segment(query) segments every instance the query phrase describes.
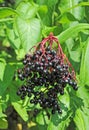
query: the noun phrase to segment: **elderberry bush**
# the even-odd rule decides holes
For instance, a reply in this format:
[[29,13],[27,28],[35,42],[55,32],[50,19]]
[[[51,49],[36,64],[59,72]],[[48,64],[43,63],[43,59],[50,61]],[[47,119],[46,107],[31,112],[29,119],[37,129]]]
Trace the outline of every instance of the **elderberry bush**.
[[[23,81],[24,81],[24,84],[18,89],[17,94],[23,99],[27,96],[29,97],[31,105],[32,104],[34,104],[35,107],[34,114],[38,113],[39,110],[36,107],[38,104],[42,110],[48,111],[49,110],[53,114],[57,111],[60,115],[62,112],[59,102],[58,97],[59,94],[62,95],[64,94],[64,89],[68,83],[74,90],[78,90],[75,74],[72,66],[63,52],[61,47],[56,37],[55,37],[51,34],[41,42],[35,47],[34,46],[35,50],[31,53],[31,52],[26,55],[23,61],[23,68],[19,69],[18,72],[18,78]],[[56,49],[52,46],[56,43],[57,44]]]

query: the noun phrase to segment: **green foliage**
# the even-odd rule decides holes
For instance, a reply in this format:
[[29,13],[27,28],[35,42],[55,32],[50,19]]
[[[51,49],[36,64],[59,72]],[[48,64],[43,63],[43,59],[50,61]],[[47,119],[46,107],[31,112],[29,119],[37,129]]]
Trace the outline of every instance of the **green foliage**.
[[[7,115],[5,114],[6,110],[9,106],[13,106],[22,119],[26,122],[30,121],[30,117],[26,112],[32,110],[33,106],[29,105],[29,100],[26,96],[26,99],[22,101],[16,94],[16,92],[21,83],[16,77],[14,80],[14,75],[17,69],[22,65],[21,61],[26,53],[28,52],[30,48],[38,43],[42,38],[47,36],[51,31],[56,35],[60,42],[62,46],[63,50],[72,64],[76,71],[76,75],[78,82],[79,88],[77,92],[73,92],[72,88],[67,87],[65,91],[65,95],[62,97],[59,96],[59,101],[61,102],[61,106],[63,113],[61,116],[56,113],[55,115],[51,115],[50,121],[44,112],[39,114],[34,121],[36,124],[36,129],[41,130],[80,130],[88,130],[89,128],[88,121],[89,123],[89,99],[88,101],[89,95],[89,37],[88,39],[89,33],[89,0],[70,0],[70,2],[67,0],[24,0],[24,1],[20,0],[15,3],[14,7],[0,7],[0,129],[6,129],[8,126],[8,122],[6,119]],[[71,126],[73,123],[73,129]]]
[[[83,63],[81,65],[80,78],[82,84],[85,85],[89,85],[89,78],[88,80],[89,74],[89,62],[88,58],[89,54],[89,39],[87,39],[86,44],[87,45],[82,48],[83,50],[81,63]],[[86,77],[86,75],[87,75],[87,76]]]
[[6,7],[1,7],[0,10],[0,18],[4,18],[14,14],[16,13],[16,11],[10,8]]
[[[34,46],[35,43],[39,41],[41,34],[41,29],[40,20],[36,18],[33,18],[27,21],[25,21],[19,18],[16,19],[18,34],[19,32],[19,36],[21,40],[22,45],[21,43],[22,48],[24,48],[25,52],[28,52],[29,48],[32,48],[30,47]],[[35,34],[36,32],[36,36]]]

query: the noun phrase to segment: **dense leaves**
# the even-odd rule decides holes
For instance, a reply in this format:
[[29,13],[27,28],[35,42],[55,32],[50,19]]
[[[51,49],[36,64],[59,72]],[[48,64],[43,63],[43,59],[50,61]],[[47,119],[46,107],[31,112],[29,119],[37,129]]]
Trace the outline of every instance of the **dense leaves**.
[[[76,130],[74,129],[83,130],[89,130],[88,120],[89,122],[89,100],[88,102],[89,94],[89,37],[89,0],[59,0],[25,0],[7,1],[1,0],[0,3],[0,61],[0,129],[6,129],[8,126],[8,115],[7,110],[11,105],[25,122],[32,121],[35,123],[34,129],[43,130],[41,129],[48,130],[53,130],[51,129],[59,130],[57,129],[64,130]],[[28,96],[22,101],[16,94],[18,87],[22,85],[24,81],[19,81],[16,75],[18,68],[22,68],[22,61],[25,54],[30,51],[28,50],[33,47],[51,32],[55,34],[58,39],[62,47],[63,51],[67,56],[72,65],[76,72],[76,75],[79,88],[77,92],[74,92],[72,88],[67,85],[65,89],[65,92],[63,96],[58,95],[58,100],[63,111],[63,115],[58,115],[57,112],[53,115],[46,115],[46,111],[43,111],[35,118],[32,117],[34,106],[30,102]],[[55,45],[54,48],[58,48]]]

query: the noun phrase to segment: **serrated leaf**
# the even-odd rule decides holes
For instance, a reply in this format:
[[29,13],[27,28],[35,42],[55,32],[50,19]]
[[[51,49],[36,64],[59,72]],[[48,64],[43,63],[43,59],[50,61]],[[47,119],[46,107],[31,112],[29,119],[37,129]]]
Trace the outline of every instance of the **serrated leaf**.
[[[89,97],[89,86],[83,86],[85,85],[81,82],[80,81],[78,92],[77,90],[77,95],[80,97],[83,104],[81,104],[81,102],[78,103],[77,101],[79,100],[75,99],[76,104],[75,104],[77,107],[75,114],[74,121],[76,125],[78,130],[88,130],[89,126],[89,99],[88,101]],[[81,107],[77,106],[77,104],[81,105],[80,104],[83,106]],[[74,102],[73,99],[72,102]]]
[[41,27],[40,20],[35,18],[31,19],[27,21],[24,20],[18,17],[16,20],[17,24],[17,28],[21,41],[23,49],[24,49],[27,53],[29,49],[33,46],[40,40],[41,32]]
[[60,106],[62,110],[62,114],[61,115],[56,112],[54,115],[52,115],[50,122],[49,122],[47,130],[66,130],[66,129],[68,126],[70,122],[70,117],[72,114],[70,110],[69,111],[70,107],[70,99],[67,91],[66,91],[64,96],[62,97],[63,96],[59,96],[59,99],[61,103],[60,102]]
[[57,113],[53,116],[52,117],[48,125],[48,126],[47,130],[66,130],[67,126],[68,127],[70,121],[70,117],[71,113],[70,115],[68,111],[66,112],[69,114],[66,114],[68,115],[63,118],[62,119],[60,114],[59,117]]
[[[89,109],[89,102],[88,98],[89,98],[88,86],[86,87],[87,86],[82,86],[82,84],[80,84],[80,87],[77,93],[78,96],[81,97],[82,104],[83,102],[82,107],[83,109],[87,109],[85,108]],[[85,110],[85,114],[86,112],[89,116],[89,111],[88,114]],[[81,103],[81,102],[79,103],[80,105]],[[76,100],[76,102],[77,102],[77,101]]]
[[0,18],[8,17],[9,16],[14,14],[18,14],[17,13],[14,9],[7,7],[0,7]]
[[76,37],[74,36],[78,35],[78,33],[87,29],[88,31],[89,27],[89,24],[85,23],[80,23],[74,26],[70,27],[64,31],[59,35],[57,37],[59,40],[61,44],[67,40],[68,39],[72,37]]

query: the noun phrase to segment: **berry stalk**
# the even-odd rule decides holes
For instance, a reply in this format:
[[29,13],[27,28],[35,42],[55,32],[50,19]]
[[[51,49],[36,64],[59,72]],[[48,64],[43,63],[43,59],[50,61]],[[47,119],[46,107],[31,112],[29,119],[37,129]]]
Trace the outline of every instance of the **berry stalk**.
[[[57,111],[60,115],[62,112],[58,98],[58,95],[62,95],[64,94],[64,90],[67,84],[68,84],[75,90],[77,90],[78,89],[76,79],[75,72],[71,64],[66,56],[63,52],[60,44],[57,38],[51,33],[50,34],[47,38],[45,38],[39,43],[31,49],[30,49],[30,53],[26,54],[24,59],[23,62],[23,68],[18,70],[18,78],[23,81],[24,81],[24,83],[18,90],[17,94],[23,99],[27,96],[29,97],[31,105],[33,103],[37,112],[37,104],[39,105],[41,109],[53,114]],[[54,44],[57,44],[57,48],[54,47]],[[31,51],[33,48],[34,48],[33,54]]]

